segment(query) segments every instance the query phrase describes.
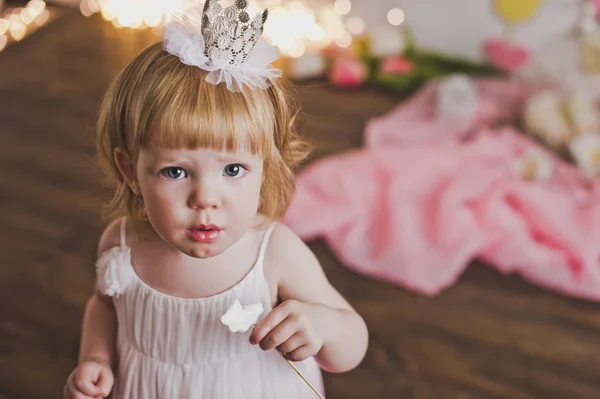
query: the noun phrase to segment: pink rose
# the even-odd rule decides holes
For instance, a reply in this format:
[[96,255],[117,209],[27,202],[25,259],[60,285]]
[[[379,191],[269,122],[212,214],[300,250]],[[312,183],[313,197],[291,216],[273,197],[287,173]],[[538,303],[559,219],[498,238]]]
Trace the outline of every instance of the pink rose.
[[366,65],[359,59],[352,57],[342,57],[335,60],[329,73],[329,79],[334,86],[345,87],[355,87],[361,85],[366,80],[368,72]]
[[410,74],[414,69],[414,64],[409,60],[403,57],[399,56],[392,56],[384,59],[381,64],[379,69],[381,74],[390,75],[403,75]]
[[321,54],[326,57],[337,58],[344,55],[345,54],[349,52],[346,48],[342,48],[336,45],[337,44],[332,44],[326,47],[325,47],[320,50]]

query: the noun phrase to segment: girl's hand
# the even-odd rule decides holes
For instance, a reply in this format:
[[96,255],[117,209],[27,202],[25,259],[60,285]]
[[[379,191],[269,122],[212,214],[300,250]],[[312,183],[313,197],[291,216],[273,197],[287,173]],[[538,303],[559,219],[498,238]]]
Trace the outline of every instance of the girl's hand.
[[291,361],[301,361],[316,355],[321,349],[326,341],[328,320],[328,315],[331,316],[332,309],[323,305],[311,304],[293,300],[286,300],[270,312],[253,330],[250,336],[250,344],[258,344],[264,350],[276,348],[284,354]]
[[89,359],[81,361],[68,378],[64,390],[64,399],[100,399],[108,396],[113,386],[114,380],[114,376],[109,364],[100,359]]

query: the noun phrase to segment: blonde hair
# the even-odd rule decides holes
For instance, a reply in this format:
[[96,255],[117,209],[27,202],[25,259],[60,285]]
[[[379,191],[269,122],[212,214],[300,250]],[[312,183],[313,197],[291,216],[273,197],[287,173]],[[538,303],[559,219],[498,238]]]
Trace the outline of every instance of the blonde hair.
[[258,212],[270,218],[281,218],[289,205],[294,189],[294,170],[308,153],[308,146],[298,136],[294,124],[298,108],[280,79],[269,89],[248,90],[241,93],[230,92],[223,84],[215,85],[205,82],[206,72],[197,67],[183,64],[177,57],[164,51],[160,42],[148,47],[126,66],[109,87],[101,103],[96,128],[98,158],[114,191],[113,197],[105,207],[104,216],[109,220],[125,215],[138,224],[147,224],[143,206],[120,173],[114,158],[115,149],[119,148],[126,153],[135,164],[140,150],[148,145],[151,140],[158,140],[159,145],[165,148],[206,148],[235,150],[244,142],[253,153],[262,155],[264,159],[264,171]]

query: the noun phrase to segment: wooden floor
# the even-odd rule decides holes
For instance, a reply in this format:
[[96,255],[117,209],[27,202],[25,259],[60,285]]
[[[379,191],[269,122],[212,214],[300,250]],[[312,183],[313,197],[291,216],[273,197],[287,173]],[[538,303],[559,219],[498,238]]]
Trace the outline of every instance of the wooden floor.
[[[0,399],[33,399],[60,398],[63,383],[76,361],[82,311],[93,285],[96,242],[103,226],[98,215],[105,194],[100,184],[101,175],[92,160],[93,146],[92,123],[100,97],[108,82],[133,55],[154,39],[148,32],[118,31],[98,18],[86,19],[73,11],[32,36],[0,53],[0,271]],[[322,241],[310,243],[333,283],[365,317],[372,335],[368,355],[360,367],[344,375],[326,375],[326,388],[329,399],[400,398],[423,399],[529,399],[600,399],[600,305],[565,298],[527,284],[517,277],[502,276],[482,265],[472,265],[458,283],[436,298],[422,297],[395,286],[357,276],[339,264]],[[305,106],[307,131],[319,146],[315,157],[361,145],[362,128],[368,119],[391,108],[397,100],[374,91],[336,92],[322,85],[299,88]]]

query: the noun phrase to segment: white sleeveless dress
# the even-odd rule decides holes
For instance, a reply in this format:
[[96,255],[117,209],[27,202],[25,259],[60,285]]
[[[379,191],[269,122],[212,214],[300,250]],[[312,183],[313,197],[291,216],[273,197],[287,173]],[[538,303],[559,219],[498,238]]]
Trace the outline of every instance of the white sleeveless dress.
[[[112,399],[313,399],[318,397],[275,350],[264,351],[257,345],[251,345],[248,340],[250,332],[233,334],[219,320],[236,298],[243,304],[262,302],[264,309],[263,317],[272,309],[269,288],[263,274],[263,260],[270,235],[275,224],[270,226],[262,239],[256,263],[247,275],[231,289],[210,297],[189,299],[172,296],[156,291],[138,277],[131,263],[131,249],[126,245],[125,230],[125,219],[121,226],[121,244],[103,253],[97,261],[98,286],[101,292],[113,298],[118,318],[118,369]],[[315,387],[324,395],[321,371],[313,357],[295,364]]]

